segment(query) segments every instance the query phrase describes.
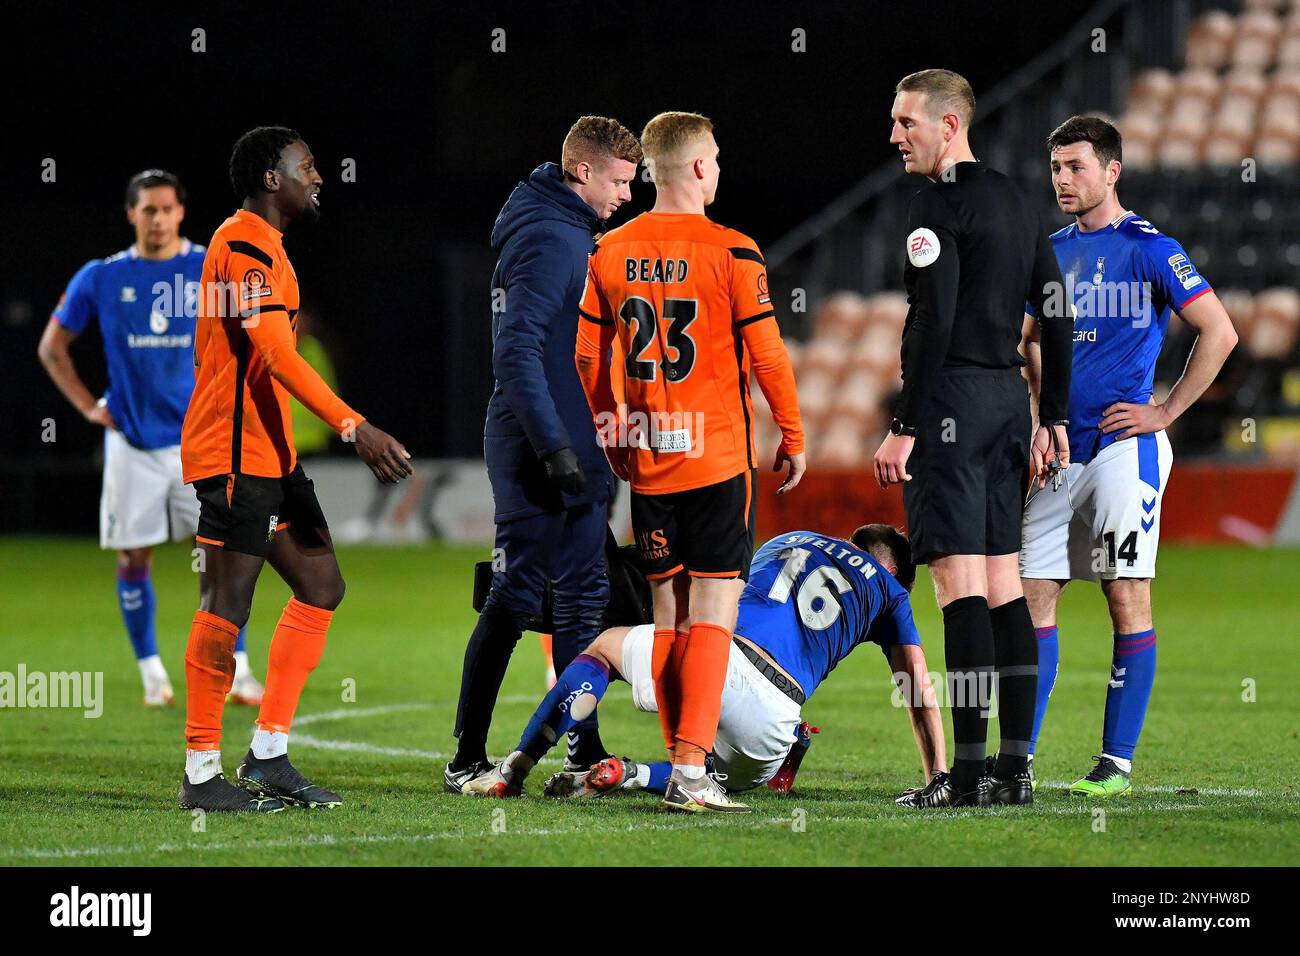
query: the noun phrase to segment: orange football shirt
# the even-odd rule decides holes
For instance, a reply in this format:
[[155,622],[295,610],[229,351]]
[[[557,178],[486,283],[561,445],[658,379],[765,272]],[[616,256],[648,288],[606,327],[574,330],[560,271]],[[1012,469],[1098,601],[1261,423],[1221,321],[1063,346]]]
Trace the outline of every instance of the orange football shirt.
[[765,263],[755,243],[744,234],[716,224],[703,215],[648,212],[601,237],[590,259],[586,287],[581,304],[576,363],[598,427],[604,431],[612,420],[624,422],[627,441],[635,450],[630,463],[632,488],[639,493],[664,494],[717,484],[756,466],[749,382],[751,366],[770,404],[788,454],[802,453],[805,445],[793,374],[770,300]]
[[291,425],[290,393],[340,435],[354,428],[364,420],[335,394],[297,351],[295,321],[300,306],[297,277],[282,246],[281,233],[255,213],[240,209],[217,229],[207,249],[200,283],[195,342],[196,384],[183,426],[181,448],[184,481],[188,483],[216,475],[237,474],[279,478],[291,473],[297,464]]

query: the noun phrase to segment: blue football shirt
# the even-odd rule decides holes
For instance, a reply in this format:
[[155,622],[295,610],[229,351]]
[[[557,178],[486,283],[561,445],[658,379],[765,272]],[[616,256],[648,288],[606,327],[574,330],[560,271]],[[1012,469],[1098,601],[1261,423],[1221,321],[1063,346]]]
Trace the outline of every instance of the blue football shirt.
[[741,597],[736,632],[765,650],[810,696],[830,672],[862,642],[875,642],[887,653],[894,644],[921,644],[909,602],[909,595],[899,582],[869,555],[847,541],[804,531],[794,531],[771,539],[760,548],[751,563],[749,579]]
[[1105,409],[1116,402],[1147,404],[1152,393],[1156,362],[1165,339],[1171,308],[1179,310],[1212,289],[1178,242],[1135,214],[1128,211],[1100,229],[1082,233],[1074,223],[1050,236],[1067,290],[1075,307],[1073,362],[1069,408],[1069,441],[1072,461],[1087,462],[1116,440],[1119,433],[1102,434],[1098,427]]
[[198,291],[205,248],[183,239],[179,255],[167,260],[152,260],[139,256],[135,246],[107,258],[86,263],[73,277],[52,316],[65,328],[79,335],[92,321],[98,322],[103,340],[109,381],[105,396],[110,414],[130,445],[148,450],[179,445],[183,420],[195,385],[193,349]]

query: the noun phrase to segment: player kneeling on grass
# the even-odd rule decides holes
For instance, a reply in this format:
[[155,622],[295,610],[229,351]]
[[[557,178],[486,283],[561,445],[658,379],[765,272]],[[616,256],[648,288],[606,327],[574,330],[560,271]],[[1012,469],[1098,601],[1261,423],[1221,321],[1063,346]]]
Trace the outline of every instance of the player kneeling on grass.
[[[879,643],[901,683],[917,691],[904,695],[929,786],[900,796],[903,806],[942,806],[950,790],[941,721],[908,597],[916,573],[906,538],[891,526],[876,524],[859,528],[847,541],[800,530],[773,538],[756,553],[741,601],[729,660],[713,757],[714,777],[730,792],[749,790],[773,779],[792,756],[797,760],[802,705],[829,673],[861,642]],[[529,722],[516,749],[490,773],[465,785],[465,794],[495,797],[518,796],[529,771],[572,724],[592,714],[614,675],[630,683],[636,708],[652,713],[658,711],[652,675],[653,626],[610,627],[564,670]],[[597,796],[615,789],[642,789],[663,795],[672,768],[667,761],[645,765],[611,756],[582,773],[560,772],[546,784],[549,796]]]

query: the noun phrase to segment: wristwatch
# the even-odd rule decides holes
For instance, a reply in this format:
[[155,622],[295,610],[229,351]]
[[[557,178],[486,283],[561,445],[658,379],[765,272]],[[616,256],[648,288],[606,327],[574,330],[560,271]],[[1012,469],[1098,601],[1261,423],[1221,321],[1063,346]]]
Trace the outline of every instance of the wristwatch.
[[896,436],[911,437],[915,437],[917,433],[917,427],[904,425],[902,421],[896,417],[892,419],[890,426],[890,433]]

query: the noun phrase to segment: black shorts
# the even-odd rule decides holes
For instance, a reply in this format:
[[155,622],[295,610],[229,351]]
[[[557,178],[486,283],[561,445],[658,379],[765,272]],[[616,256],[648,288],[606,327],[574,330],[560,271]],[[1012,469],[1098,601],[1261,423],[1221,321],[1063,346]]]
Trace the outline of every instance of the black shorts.
[[287,477],[272,478],[239,474],[216,476],[193,482],[200,504],[197,541],[232,551],[264,557],[268,555],[275,533],[292,526],[295,538],[309,547],[327,546],[328,527],[312,483],[299,464]]
[[912,479],[903,486],[909,536],[914,558],[919,564],[943,554],[1002,555],[1020,551],[1022,513],[1028,478],[1031,421],[1027,384],[1018,369],[1000,370],[957,368],[944,370],[934,394],[926,405],[907,467]]
[[647,579],[654,580],[665,578],[683,570],[696,577],[739,578],[746,581],[754,547],[755,496],[755,471],[749,470],[719,483],[685,491],[656,495],[631,492],[631,508],[633,529]]

